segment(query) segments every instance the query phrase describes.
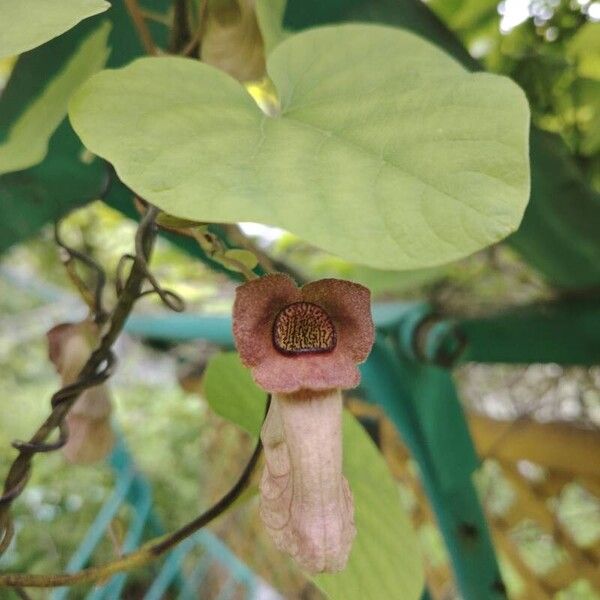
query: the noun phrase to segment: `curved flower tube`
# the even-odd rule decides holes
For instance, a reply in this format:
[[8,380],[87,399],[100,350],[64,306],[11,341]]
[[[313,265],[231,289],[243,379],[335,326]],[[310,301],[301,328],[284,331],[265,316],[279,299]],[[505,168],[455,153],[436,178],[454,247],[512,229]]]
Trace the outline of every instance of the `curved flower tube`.
[[366,359],[374,342],[374,328],[370,312],[370,291],[364,287],[344,280],[326,279],[310,283],[299,289],[287,275],[277,274],[251,281],[237,288],[233,312],[233,328],[236,345],[243,363],[250,368],[255,381],[272,395],[272,402],[261,433],[266,462],[260,485],[261,516],[276,546],[288,553],[306,570],[312,573],[340,571],[345,567],[355,535],[353,499],[347,482],[342,473],[342,440],[341,435],[342,389],[355,387],[361,379],[356,365]]
[[[112,449],[114,442],[114,435],[111,427],[110,416],[112,410],[109,392],[106,383],[83,391],[66,416],[69,433],[69,438],[62,450],[68,461],[77,464],[86,464],[104,459]],[[65,386],[74,383],[97,343],[99,334],[98,326],[89,320],[76,323],[64,323],[56,326],[47,332],[49,357],[61,377],[62,385]]]

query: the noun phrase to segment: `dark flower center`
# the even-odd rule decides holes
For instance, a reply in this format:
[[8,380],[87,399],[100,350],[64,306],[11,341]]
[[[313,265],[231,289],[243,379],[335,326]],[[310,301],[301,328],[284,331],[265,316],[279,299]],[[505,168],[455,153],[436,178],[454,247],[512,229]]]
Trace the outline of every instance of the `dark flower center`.
[[327,313],[318,305],[308,302],[301,301],[288,305],[278,313],[273,326],[273,342],[276,349],[284,354],[323,353],[332,351],[336,344],[336,333],[334,325]]

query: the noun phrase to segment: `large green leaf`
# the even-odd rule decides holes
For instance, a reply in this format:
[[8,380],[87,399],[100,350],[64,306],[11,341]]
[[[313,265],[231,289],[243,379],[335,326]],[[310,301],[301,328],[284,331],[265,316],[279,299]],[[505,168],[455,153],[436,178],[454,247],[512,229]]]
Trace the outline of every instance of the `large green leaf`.
[[[332,600],[380,600],[384,598],[398,598],[404,600],[415,600],[420,597],[423,586],[423,568],[417,539],[407,516],[401,506],[397,487],[382,456],[364,430],[349,413],[345,413],[343,424],[344,471],[354,495],[357,535],[347,567],[342,573],[315,576],[314,581]],[[266,399],[265,394],[253,382],[249,373],[242,365],[236,353],[226,353],[213,357],[207,367],[204,390],[207,400],[216,412],[236,423],[255,436],[259,434]]]
[[72,28],[83,19],[107,10],[111,5],[104,0],[0,0],[0,13],[2,20],[2,26],[0,30],[0,57],[15,55],[34,48]]
[[85,37],[63,68],[48,83],[41,94],[32,101],[11,125],[4,140],[0,144],[0,174],[24,169],[40,162],[46,154],[50,137],[66,115],[68,100],[81,83],[104,66],[109,53],[107,42],[111,24],[105,21]]
[[[551,283],[569,288],[596,287],[600,284],[600,237],[591,231],[600,219],[600,195],[586,182],[578,165],[558,136],[545,133],[533,127],[531,141],[532,188],[530,201],[520,229],[507,240],[527,261],[541,272]],[[329,22],[352,21],[366,21],[394,25],[413,32],[425,38],[453,56],[468,70],[481,70],[482,66],[471,56],[458,39],[432,11],[430,5],[418,0],[288,0],[284,24],[287,28],[298,29]],[[588,28],[585,37],[593,33],[593,28]]]
[[243,88],[226,75],[208,66],[180,58],[142,59],[119,71],[105,71],[88,80],[75,95],[69,109],[74,128],[91,150],[113,163],[121,179],[143,197],[175,216],[213,222],[255,221],[282,227],[343,258],[379,268],[410,269],[452,261],[505,237],[519,225],[528,195],[528,109],[522,91],[506,78],[484,74],[470,74],[447,55],[412,34],[391,28],[366,25],[346,25],[309,30],[286,39],[270,53],[267,68],[280,97],[281,114],[273,119],[262,114]]

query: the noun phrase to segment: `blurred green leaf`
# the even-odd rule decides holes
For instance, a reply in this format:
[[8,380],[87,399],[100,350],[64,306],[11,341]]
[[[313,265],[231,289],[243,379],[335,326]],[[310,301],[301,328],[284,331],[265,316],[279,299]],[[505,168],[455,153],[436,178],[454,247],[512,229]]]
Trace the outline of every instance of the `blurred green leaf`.
[[347,25],[309,30],[286,39],[269,55],[268,72],[279,94],[282,110],[278,118],[264,116],[239,83],[207,65],[179,58],[142,59],[119,71],[105,71],[88,80],[71,99],[70,119],[87,147],[114,164],[121,179],[136,192],[172,215],[202,221],[227,222],[252,221],[283,227],[315,245],[349,260],[378,268],[413,269],[451,262],[503,238],[518,227],[529,193],[528,144],[528,108],[521,90],[507,79],[487,74],[471,74],[441,51],[417,37],[397,29],[366,25]]
[[594,79],[600,79],[600,23],[589,22],[582,26],[569,42],[568,49],[570,56],[576,60],[579,74],[583,77],[588,77]]
[[583,155],[592,157],[597,155],[600,150],[600,79],[591,79],[579,78],[573,86],[573,89],[578,101],[578,119],[579,133],[581,136],[579,150]]
[[249,372],[242,364],[237,353],[231,352],[218,354],[211,358],[204,375],[203,386],[205,398],[213,410],[222,417],[235,423],[254,436],[258,436],[260,431],[263,418],[266,399],[266,394],[255,385]]
[[[253,270],[258,264],[258,260],[255,254],[249,250],[235,248],[227,250],[224,254],[225,259],[231,259],[236,261],[248,269]],[[229,266],[229,268],[237,272],[241,272],[242,269],[239,269],[233,266]]]
[[0,174],[24,169],[41,162],[47,153],[49,139],[54,131],[66,116],[68,101],[74,91],[90,76],[103,68],[109,53],[107,42],[111,25],[105,20],[83,39],[69,60],[48,82],[42,93],[33,100],[11,125],[4,140],[0,144]]
[[[336,574],[321,574],[312,579],[332,600],[379,600],[383,598],[401,598],[405,600],[417,600],[421,595],[424,581],[423,568],[417,539],[407,515],[401,506],[399,492],[383,458],[367,434],[351,414],[344,412],[343,424],[344,473],[348,480],[354,497],[357,535],[347,567],[343,572]],[[258,436],[263,418],[266,395],[254,383],[249,372],[241,363],[237,353],[224,353],[211,358],[205,375],[204,388],[207,401],[217,413],[239,425],[254,436]]]
[[111,5],[104,0],[46,0],[42,2],[38,0],[0,0],[0,15],[2,15],[2,28],[0,32],[0,57],[15,55],[34,48],[72,28],[83,19],[107,10]]

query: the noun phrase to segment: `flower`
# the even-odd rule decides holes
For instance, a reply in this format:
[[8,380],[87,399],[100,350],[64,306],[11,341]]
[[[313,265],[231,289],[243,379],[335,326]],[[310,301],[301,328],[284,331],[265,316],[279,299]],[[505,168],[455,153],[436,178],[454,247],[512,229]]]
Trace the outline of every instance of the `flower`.
[[238,0],[231,2],[207,3],[202,25],[203,31],[200,52],[202,61],[220,69],[242,82],[259,80],[265,75],[265,60],[264,45],[257,19],[255,0]]
[[366,359],[374,342],[374,328],[370,312],[370,291],[363,286],[344,280],[328,279],[312,282],[299,289],[287,275],[275,274],[248,282],[237,288],[233,312],[233,328],[236,345],[242,361],[250,369],[257,384],[272,395],[272,402],[261,433],[266,462],[260,485],[262,519],[277,546],[291,555],[303,568],[312,573],[340,571],[345,567],[355,535],[353,501],[348,484],[342,473],[342,446],[341,435],[342,389],[354,388],[361,379],[356,365]]
[[[98,461],[106,457],[111,450],[114,443],[114,436],[110,421],[111,403],[107,385],[103,384],[84,390],[71,408],[66,417],[69,434],[68,440],[63,449],[63,453],[69,462],[82,464]],[[96,345],[99,335],[98,326],[89,320],[77,323],[62,323],[49,330],[47,334],[49,357],[61,377],[62,385],[66,386],[75,383],[81,371]]]

